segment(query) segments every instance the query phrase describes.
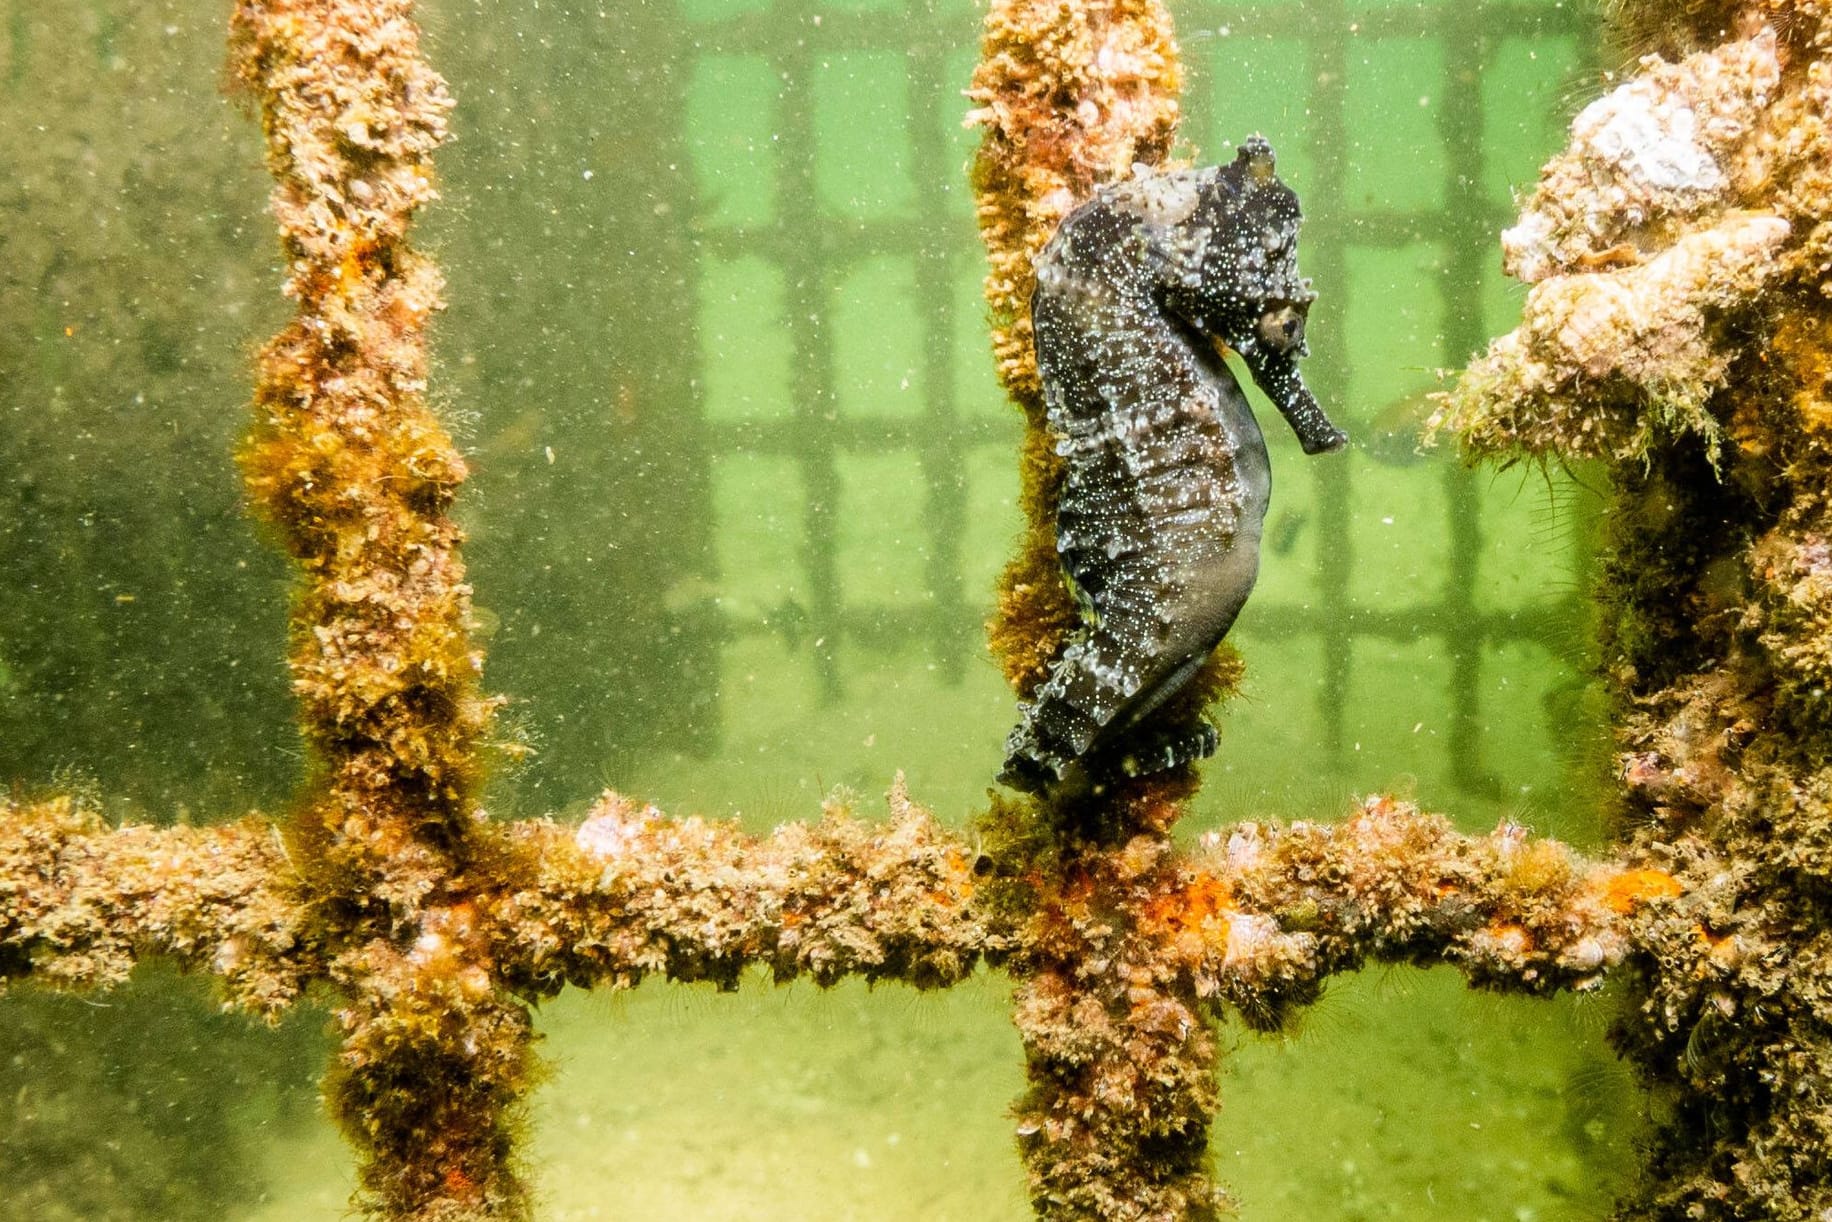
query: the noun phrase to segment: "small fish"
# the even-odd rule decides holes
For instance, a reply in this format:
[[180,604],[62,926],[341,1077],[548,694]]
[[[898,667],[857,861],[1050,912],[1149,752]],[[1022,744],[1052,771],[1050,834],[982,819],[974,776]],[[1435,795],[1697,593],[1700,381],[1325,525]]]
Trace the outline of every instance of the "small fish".
[[1441,388],[1434,378],[1431,382],[1418,384],[1392,399],[1377,412],[1366,431],[1366,440],[1360,448],[1377,462],[1385,466],[1397,468],[1415,467],[1426,461],[1428,454],[1424,447],[1424,427],[1434,408],[1431,396]]

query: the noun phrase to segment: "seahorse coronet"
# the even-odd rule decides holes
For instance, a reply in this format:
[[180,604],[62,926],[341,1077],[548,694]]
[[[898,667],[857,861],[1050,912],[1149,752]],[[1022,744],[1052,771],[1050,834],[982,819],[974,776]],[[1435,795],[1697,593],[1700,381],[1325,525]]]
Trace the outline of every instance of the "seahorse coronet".
[[1065,580],[1084,614],[1019,714],[1000,779],[1019,788],[1045,791],[1079,768],[1140,775],[1179,766],[1216,749],[1212,726],[1150,726],[1153,714],[1190,679],[1232,626],[1257,578],[1259,538],[1270,497],[1270,463],[1260,427],[1222,351],[1238,352],[1257,384],[1287,419],[1307,454],[1340,449],[1348,438],[1325,414],[1297,372],[1314,288],[1297,270],[1296,245],[1302,215],[1296,194],[1277,177],[1271,144],[1255,135],[1227,166],[1151,172],[1100,189],[1066,217],[1036,258],[1031,317],[1048,425],[1065,466],[1056,515],[1056,544]]

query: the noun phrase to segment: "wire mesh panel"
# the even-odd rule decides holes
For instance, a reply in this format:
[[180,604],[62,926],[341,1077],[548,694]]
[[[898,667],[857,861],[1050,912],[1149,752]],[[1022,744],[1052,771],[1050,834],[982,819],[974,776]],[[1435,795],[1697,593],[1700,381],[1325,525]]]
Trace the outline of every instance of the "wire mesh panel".
[[[1582,522],[1555,512],[1573,499],[1571,484],[1494,479],[1417,450],[1418,429],[1437,367],[1455,368],[1511,322],[1515,306],[1501,279],[1494,234],[1512,220],[1511,190],[1526,185],[1562,127],[1560,96],[1587,64],[1591,16],[1567,5],[1326,3],[1200,7],[1185,26],[1203,50],[1204,78],[1188,102],[1215,147],[1246,130],[1278,131],[1308,211],[1305,262],[1320,288],[1312,365],[1319,395],[1338,409],[1356,438],[1348,462],[1311,465],[1307,489],[1286,483],[1272,529],[1270,568],[1287,545],[1305,572],[1274,575],[1241,628],[1243,648],[1266,639],[1315,680],[1316,760],[1363,786],[1404,770],[1432,775],[1469,795],[1508,800],[1532,783],[1521,773],[1518,735],[1526,729],[1540,752],[1553,751],[1553,731],[1571,729],[1585,652],[1577,580],[1522,545],[1580,543]],[[1530,518],[1552,497],[1552,540]],[[1559,674],[1535,692],[1531,678]],[[1520,714],[1539,702],[1547,716]]]
[[733,626],[740,634],[774,633],[807,656],[823,697],[838,698],[846,683],[835,653],[843,639],[881,647],[919,639],[947,674],[958,677],[974,649],[979,592],[965,589],[970,456],[1010,440],[985,365],[965,163],[972,142],[960,129],[960,90],[972,61],[973,13],[969,7],[788,5],[733,16],[707,6],[692,88],[696,163],[705,199],[702,362],[708,373],[706,409],[722,459],[717,482],[726,507],[787,506],[788,517],[767,526],[793,525],[796,545],[760,566],[748,532],[727,539],[726,580],[753,584],[733,591]]

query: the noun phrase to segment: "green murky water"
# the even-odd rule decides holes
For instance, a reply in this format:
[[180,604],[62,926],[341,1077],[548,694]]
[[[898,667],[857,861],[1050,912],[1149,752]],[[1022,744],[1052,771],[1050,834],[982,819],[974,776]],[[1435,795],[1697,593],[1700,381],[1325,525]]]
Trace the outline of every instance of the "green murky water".
[[[961,120],[979,13],[967,2],[684,0],[674,3],[425,0],[428,51],[459,97],[441,202],[420,225],[448,275],[450,307],[437,333],[435,394],[475,463],[462,511],[495,688],[538,756],[491,791],[494,814],[575,813],[603,785],[762,828],[810,813],[835,784],[875,796],[898,768],[945,819],[965,822],[995,769],[1013,709],[977,633],[1014,529],[1013,419],[990,376]],[[1331,817],[1351,793],[1396,786],[1479,831],[1503,816],[1587,844],[1598,836],[1588,795],[1599,754],[1580,605],[1592,495],[1563,475],[1467,473],[1413,449],[1419,395],[1514,314],[1491,239],[1595,76],[1588,18],[1563,5],[1293,3],[1176,5],[1189,66],[1184,137],[1209,160],[1254,129],[1270,136],[1311,217],[1305,263],[1320,284],[1309,376],[1358,441],[1346,458],[1309,460],[1272,424],[1275,493],[1260,587],[1234,635],[1251,668],[1190,831],[1251,815]],[[93,790],[124,816],[158,821],[279,810],[300,766],[281,667],[287,570],[241,517],[233,465],[253,347],[284,318],[255,127],[216,95],[225,5],[184,0],[0,1],[0,696],[0,776]],[[1004,1108],[1022,1086],[1004,979],[987,975],[944,995],[751,984],[731,998],[672,986],[562,999],[540,1015],[554,1074],[532,1109],[543,1218],[1020,1219],[1026,1207]],[[1449,973],[1392,972],[1341,981],[1285,1042],[1231,1033],[1215,1152],[1249,1219],[1600,1219],[1628,1166],[1639,1100],[1603,1045],[1608,1002],[1532,1004],[1471,995]],[[214,1013],[205,985],[153,971],[106,999],[12,996],[0,1009],[0,1203],[20,1218],[339,1217],[351,1172],[313,1097],[323,1015],[305,1012],[274,1033]]]

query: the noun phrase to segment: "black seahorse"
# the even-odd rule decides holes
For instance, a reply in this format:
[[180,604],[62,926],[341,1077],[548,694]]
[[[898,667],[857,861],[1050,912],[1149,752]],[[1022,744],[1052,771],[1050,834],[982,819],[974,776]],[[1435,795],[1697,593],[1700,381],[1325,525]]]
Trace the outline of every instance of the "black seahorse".
[[1084,619],[1019,714],[1000,779],[1018,788],[1043,791],[1077,769],[1142,775],[1213,753],[1216,733],[1208,723],[1153,728],[1147,720],[1189,680],[1230,629],[1256,579],[1260,535],[1271,488],[1264,436],[1218,345],[1235,350],[1310,453],[1340,449],[1348,438],[1329,420],[1297,372],[1312,289],[1296,268],[1299,200],[1276,176],[1272,146],[1255,135],[1228,166],[1150,174],[1102,189],[1068,216],[1036,259],[1032,317],[1048,422],[1066,466],[1056,521],[1058,553]]

